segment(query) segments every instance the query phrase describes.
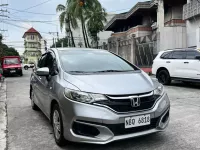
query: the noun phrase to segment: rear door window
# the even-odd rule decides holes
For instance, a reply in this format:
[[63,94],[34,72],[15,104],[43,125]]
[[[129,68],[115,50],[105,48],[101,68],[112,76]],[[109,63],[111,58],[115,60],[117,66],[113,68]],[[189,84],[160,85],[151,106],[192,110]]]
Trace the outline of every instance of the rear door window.
[[197,52],[195,51],[187,51],[187,54],[186,59],[195,59],[195,58],[197,54]]
[[172,59],[185,59],[186,57],[186,51],[174,51],[172,55]]

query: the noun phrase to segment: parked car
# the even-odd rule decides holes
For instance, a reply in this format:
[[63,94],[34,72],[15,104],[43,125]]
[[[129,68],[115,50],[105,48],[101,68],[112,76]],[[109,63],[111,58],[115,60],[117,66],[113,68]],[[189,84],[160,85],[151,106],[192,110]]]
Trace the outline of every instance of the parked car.
[[31,74],[30,89],[30,94],[32,107],[34,110],[39,107],[50,120],[53,126],[55,140],[58,145],[62,145],[65,144],[65,139],[69,141],[100,144],[105,144],[113,141],[136,137],[162,131],[168,126],[169,120],[170,102],[166,93],[162,85],[156,80],[152,79],[144,72],[122,58],[105,50],[62,48],[64,49],[52,49],[42,56],[39,61],[37,70]]
[[14,74],[19,74],[17,75],[23,76],[22,66],[20,61],[20,57],[18,56],[6,56],[2,58],[2,63],[1,61],[3,71],[3,75],[6,76]]
[[23,64],[23,68],[26,70],[28,70],[30,68],[34,68],[34,63],[29,63],[31,64]]
[[200,51],[193,49],[172,49],[174,50],[169,50],[160,52],[155,59],[153,63],[152,72],[152,74],[156,75],[157,79],[158,77],[159,82],[166,85],[171,83],[172,80],[177,80],[185,82],[200,82]]

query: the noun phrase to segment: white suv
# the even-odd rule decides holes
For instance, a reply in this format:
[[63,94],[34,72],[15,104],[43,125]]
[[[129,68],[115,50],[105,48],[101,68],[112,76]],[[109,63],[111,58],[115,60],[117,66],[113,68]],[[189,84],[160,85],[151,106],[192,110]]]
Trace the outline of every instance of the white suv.
[[156,75],[160,83],[166,85],[171,83],[171,80],[178,80],[186,82],[200,82],[200,51],[198,51],[194,49],[176,49],[172,50],[169,50],[160,52],[155,59],[153,65],[152,70],[152,74]]

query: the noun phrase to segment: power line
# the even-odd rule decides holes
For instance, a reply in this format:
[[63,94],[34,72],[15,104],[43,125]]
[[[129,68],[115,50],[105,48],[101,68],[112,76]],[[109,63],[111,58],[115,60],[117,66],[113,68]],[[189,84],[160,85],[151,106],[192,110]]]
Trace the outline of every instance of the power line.
[[23,12],[28,13],[42,15],[57,15],[55,14],[47,14],[43,13],[31,12],[28,11],[15,9],[11,8],[7,8],[7,9],[14,10],[19,12]]
[[[8,24],[16,27],[21,28],[28,30],[30,28],[28,28],[14,24],[13,24],[9,22],[1,21],[4,22],[6,24]],[[49,33],[47,32],[45,32],[37,31],[41,33],[48,34],[49,36]]]
[[[49,2],[49,1],[53,1],[52,0],[49,0],[45,1],[36,5],[29,7],[23,10],[23,11],[31,9],[39,6]],[[14,12],[16,13],[11,13],[13,14],[20,13],[18,12]]]
[[59,26],[56,24],[50,22],[54,22],[52,21],[43,21],[29,20],[22,20],[8,19],[3,19],[0,21],[8,21],[21,22],[25,22],[30,23],[28,22],[33,23],[41,23],[48,24],[56,26]]
[[14,19],[10,18],[12,19],[4,19],[2,20],[15,21],[29,22],[35,22],[46,23],[58,21],[59,20],[50,20],[52,21],[48,20],[28,20],[18,19]]

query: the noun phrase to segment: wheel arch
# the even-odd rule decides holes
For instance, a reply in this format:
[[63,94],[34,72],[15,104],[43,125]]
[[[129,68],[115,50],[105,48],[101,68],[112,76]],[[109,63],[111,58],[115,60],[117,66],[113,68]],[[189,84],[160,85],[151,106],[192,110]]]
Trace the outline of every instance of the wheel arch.
[[57,105],[55,104],[59,105],[58,101],[54,99],[51,101],[50,108],[50,121],[52,125],[52,114],[54,113],[52,113],[54,105]]
[[158,74],[161,70],[166,70],[169,74],[170,76],[170,73],[167,68],[163,67],[161,67],[157,70],[156,74],[156,78]]
[[31,99],[32,89],[33,91],[32,85],[30,85],[30,88],[29,95]]

